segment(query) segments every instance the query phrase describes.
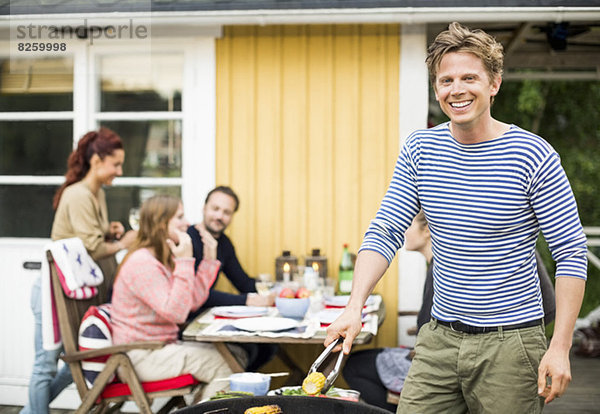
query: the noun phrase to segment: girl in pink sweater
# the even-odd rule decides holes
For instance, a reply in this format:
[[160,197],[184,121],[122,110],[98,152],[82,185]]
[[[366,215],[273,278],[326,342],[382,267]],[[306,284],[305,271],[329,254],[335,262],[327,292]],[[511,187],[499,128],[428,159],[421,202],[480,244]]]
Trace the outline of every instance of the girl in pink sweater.
[[216,258],[217,241],[203,229],[204,257],[195,274],[191,240],[185,231],[189,225],[184,217],[182,202],[173,196],[153,196],[142,205],[140,213],[140,226],[136,241],[119,268],[114,286],[111,311],[114,345],[147,340],[160,340],[170,342],[159,350],[136,350],[127,352],[141,381],[153,381],[190,373],[199,381],[207,383],[202,392],[202,398],[210,397],[219,390],[227,388],[228,382],[211,382],[216,378],[229,376],[232,372],[221,355],[212,344],[177,342],[178,324],[185,322],[187,315],[201,306],[208,296],[209,288],[216,278],[220,263]]

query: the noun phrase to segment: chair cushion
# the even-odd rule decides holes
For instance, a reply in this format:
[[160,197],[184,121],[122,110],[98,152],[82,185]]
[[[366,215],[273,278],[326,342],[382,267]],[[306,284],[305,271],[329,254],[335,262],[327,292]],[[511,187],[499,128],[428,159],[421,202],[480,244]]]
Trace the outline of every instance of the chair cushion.
[[62,276],[60,277],[63,288],[67,294],[83,287],[99,286],[103,281],[103,275],[101,270],[97,263],[90,257],[81,239],[75,238],[64,239],[55,241],[47,245],[45,250],[51,250],[55,263],[60,269]]
[[[110,304],[105,304],[98,306],[90,306],[84,316],[80,325],[79,334],[79,350],[82,351],[107,347],[112,345],[112,332],[110,316]],[[104,368],[110,355],[84,360],[81,363],[84,376],[88,387],[92,386],[96,378]],[[114,381],[114,376],[109,381]]]
[[388,390],[387,392],[386,399],[387,403],[397,405],[399,402],[400,397],[400,393],[397,393],[393,391]]
[[[141,383],[143,390],[147,393],[161,391],[170,390],[197,384],[200,383],[190,374],[185,374],[180,376],[162,380],[145,382]],[[101,395],[103,399],[128,395],[132,394],[128,384],[119,382],[107,385]]]
[[64,292],[69,298],[74,299],[88,299],[94,297],[98,294],[98,288],[94,286],[84,286],[76,288],[72,290],[68,287],[67,281],[64,274],[61,269],[55,261],[54,265],[56,269],[58,277]]
[[[79,348],[81,351],[106,347],[112,345],[112,332],[110,314],[111,304],[104,304],[99,306],[90,306],[86,312],[82,320],[79,331]],[[145,382],[141,383],[142,387],[146,393],[160,391],[170,390],[197,384],[200,383],[190,374],[185,374],[180,376],[157,381]],[[110,356],[109,355],[82,361],[81,365],[87,385],[91,388],[96,378],[104,368]],[[112,379],[113,383],[106,386],[101,394],[99,400],[109,398],[131,395],[130,389],[128,384],[119,382],[117,378],[113,375]]]

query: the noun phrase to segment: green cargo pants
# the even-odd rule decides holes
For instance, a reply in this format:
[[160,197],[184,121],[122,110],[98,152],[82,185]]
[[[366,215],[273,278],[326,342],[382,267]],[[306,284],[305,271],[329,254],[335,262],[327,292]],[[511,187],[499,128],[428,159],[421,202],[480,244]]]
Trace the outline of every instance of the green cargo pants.
[[479,334],[470,334],[454,331],[448,327],[440,325],[435,321],[431,321],[420,329],[415,347],[415,355],[402,392],[397,413],[408,414],[485,414],[489,413],[506,414],[536,414],[542,412],[544,401],[537,393],[538,366],[547,348],[543,326]]

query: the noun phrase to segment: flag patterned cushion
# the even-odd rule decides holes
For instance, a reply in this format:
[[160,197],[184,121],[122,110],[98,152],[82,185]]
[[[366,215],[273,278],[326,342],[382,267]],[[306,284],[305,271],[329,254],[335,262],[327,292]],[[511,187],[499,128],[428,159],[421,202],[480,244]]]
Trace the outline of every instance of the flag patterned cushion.
[[[110,316],[110,304],[104,304],[99,306],[90,306],[83,318],[79,330],[79,347],[80,351],[103,348],[112,345],[112,332]],[[81,361],[82,368],[88,387],[92,386],[96,378],[103,369],[110,355]],[[113,377],[110,381],[114,380],[114,375]]]

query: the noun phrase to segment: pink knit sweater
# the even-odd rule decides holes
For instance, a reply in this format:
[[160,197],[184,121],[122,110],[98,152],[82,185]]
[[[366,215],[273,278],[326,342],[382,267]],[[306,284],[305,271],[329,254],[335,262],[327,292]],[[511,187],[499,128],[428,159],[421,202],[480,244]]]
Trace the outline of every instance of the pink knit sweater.
[[111,315],[113,332],[113,341],[115,345],[137,341],[152,340],[176,341],[178,333],[178,325],[185,321],[190,311],[198,308],[205,302],[219,270],[220,264],[219,260],[202,260],[195,275],[194,272],[194,258],[185,258],[175,259],[175,268],[172,273],[154,257],[148,249],[142,248],[131,254],[118,273],[114,286]]

